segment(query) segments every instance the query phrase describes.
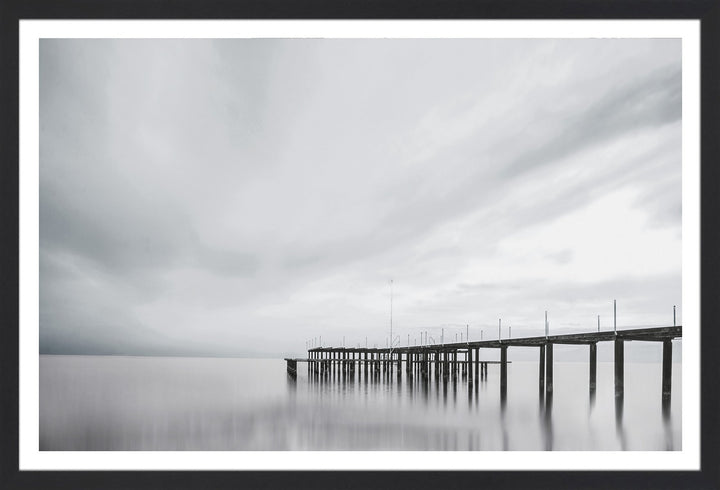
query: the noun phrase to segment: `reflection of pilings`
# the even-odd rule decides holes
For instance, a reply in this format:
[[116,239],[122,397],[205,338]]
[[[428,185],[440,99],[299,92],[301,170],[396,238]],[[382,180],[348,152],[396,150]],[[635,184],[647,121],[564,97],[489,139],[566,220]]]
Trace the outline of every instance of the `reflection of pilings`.
[[665,440],[666,450],[670,451],[674,450],[673,436],[672,434],[671,411],[671,396],[662,396],[662,416],[665,436]]
[[627,445],[625,433],[623,425],[624,394],[623,392],[618,395],[616,393],[615,402],[616,432],[620,441],[621,449],[626,451]]
[[[552,418],[553,400],[553,394],[551,390],[545,394],[544,401],[544,409],[541,408],[541,417],[543,421],[543,427],[544,449],[548,451],[553,450],[554,441],[553,434]],[[542,399],[541,400],[541,407],[543,406]]]
[[[442,377],[443,395],[443,401],[444,405],[447,405],[447,384],[448,384],[446,375]],[[440,382],[439,379],[438,377],[438,382]]]
[[509,450],[509,441],[507,428],[506,415],[506,405],[505,400],[501,398],[501,422],[502,444],[502,450],[505,451]]
[[[469,361],[468,366],[467,386],[468,388],[468,398],[469,406],[472,407],[473,399],[473,394],[474,382],[472,376],[472,365]],[[467,355],[472,356],[470,348]]]
[[452,378],[453,394],[453,401],[456,405],[457,403],[457,375],[454,375]]
[[614,370],[615,392],[615,397],[624,396],[624,341],[617,338],[614,342]]

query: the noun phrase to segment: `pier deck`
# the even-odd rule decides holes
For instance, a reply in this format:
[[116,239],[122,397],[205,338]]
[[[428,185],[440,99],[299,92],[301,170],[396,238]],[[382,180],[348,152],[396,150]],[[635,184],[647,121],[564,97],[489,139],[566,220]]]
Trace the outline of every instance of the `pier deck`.
[[[614,330],[605,331],[530,337],[438,344],[415,346],[398,346],[391,349],[393,353],[421,352],[429,350],[434,351],[464,351],[468,349],[487,348],[498,348],[508,346],[543,346],[547,344],[574,344],[587,345],[599,342],[620,340],[627,341],[664,341],[682,337],[682,326],[673,326],[613,331]],[[316,347],[308,350],[308,352],[337,352],[360,353],[389,353],[391,348],[333,347]]]
[[[308,358],[287,358],[287,371],[294,377],[297,373],[297,362],[308,362],[308,373],[320,377],[333,373],[354,374],[356,368],[367,376],[370,369],[372,376],[380,373],[391,374],[396,367],[399,374],[404,364],[407,373],[427,377],[432,375],[444,377],[462,375],[470,380],[487,376],[487,365],[500,364],[500,382],[501,396],[505,397],[507,389],[507,353],[508,347],[535,347],[539,349],[539,387],[548,396],[553,392],[553,348],[555,344],[585,345],[589,346],[589,387],[592,396],[596,388],[597,358],[597,342],[614,342],[615,396],[621,398],[624,394],[624,343],[633,341],[663,342],[662,373],[662,394],[665,401],[669,400],[671,389],[672,363],[672,339],[682,338],[682,326],[675,326],[587,332],[555,335],[460,342],[437,344],[378,348],[358,347],[317,347],[308,349]],[[480,360],[480,349],[500,349],[500,361]]]

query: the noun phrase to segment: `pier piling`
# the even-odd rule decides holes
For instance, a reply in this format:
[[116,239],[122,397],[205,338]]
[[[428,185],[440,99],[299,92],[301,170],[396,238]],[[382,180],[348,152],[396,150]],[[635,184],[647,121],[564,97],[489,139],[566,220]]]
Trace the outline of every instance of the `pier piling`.
[[672,369],[672,340],[664,340],[663,343],[662,375],[662,397],[670,397],[671,391]]
[[616,338],[614,348],[614,369],[615,391],[615,397],[624,396],[624,341]]
[[545,373],[546,369],[545,362],[545,346],[541,346],[539,350],[539,391],[542,393],[545,389]]
[[545,345],[546,353],[546,377],[545,381],[546,393],[553,393],[553,343],[549,342]]
[[597,344],[592,342],[589,346],[589,388],[591,392],[595,392],[596,388],[597,368]]
[[473,350],[469,348],[468,347],[467,354],[467,377],[469,381],[472,381],[473,377]]
[[502,346],[500,349],[501,353],[500,376],[501,397],[505,398],[507,391],[507,346]]
[[[378,348],[344,347],[324,347],[314,342],[308,344],[308,354],[306,359],[286,359],[288,373],[294,378],[297,374],[297,362],[308,362],[308,377],[314,381],[355,382],[364,378],[365,383],[381,379],[389,381],[395,373],[399,384],[402,380],[403,361],[409,381],[413,375],[418,375],[422,385],[427,387],[433,374],[438,385],[442,379],[444,388],[451,377],[455,397],[457,377],[466,378],[469,384],[474,381],[475,396],[478,396],[478,385],[488,377],[488,364],[499,364],[500,387],[503,400],[507,392],[507,356],[509,347],[539,347],[538,385],[541,398],[551,396],[553,391],[553,356],[554,344],[587,345],[589,349],[589,390],[592,405],[597,387],[597,342],[614,342],[614,381],[616,402],[624,397],[624,343],[628,341],[662,342],[663,346],[662,373],[661,388],[664,407],[668,409],[672,386],[672,339],[682,338],[682,326],[674,326],[590,332],[572,333],[531,337],[482,340],[471,342],[467,341],[453,344],[425,344],[415,346]],[[479,348],[500,350],[500,361],[480,360]]]

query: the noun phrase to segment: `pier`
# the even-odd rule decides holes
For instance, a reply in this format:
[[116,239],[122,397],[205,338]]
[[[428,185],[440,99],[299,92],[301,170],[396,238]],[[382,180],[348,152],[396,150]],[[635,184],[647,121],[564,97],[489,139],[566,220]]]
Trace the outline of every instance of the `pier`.
[[[318,347],[308,349],[306,359],[286,358],[288,374],[296,376],[298,362],[307,362],[308,373],[320,377],[331,374],[354,375],[358,371],[360,376],[376,376],[381,374],[391,376],[395,371],[399,377],[403,368],[407,373],[424,377],[449,378],[466,377],[468,381],[486,379],[488,364],[500,364],[500,398],[505,399],[507,391],[507,353],[509,348],[536,348],[539,352],[539,376],[538,383],[540,392],[551,397],[554,388],[553,371],[553,353],[555,344],[588,345],[589,378],[588,383],[591,397],[594,397],[597,383],[597,343],[602,342],[614,342],[614,389],[616,398],[622,399],[624,395],[624,347],[626,342],[638,341],[647,342],[663,342],[661,387],[663,399],[669,401],[672,384],[672,339],[682,338],[682,326],[677,326],[591,332],[518,338],[457,342],[453,343],[386,348]],[[481,349],[500,349],[500,361],[494,361],[481,359]]]

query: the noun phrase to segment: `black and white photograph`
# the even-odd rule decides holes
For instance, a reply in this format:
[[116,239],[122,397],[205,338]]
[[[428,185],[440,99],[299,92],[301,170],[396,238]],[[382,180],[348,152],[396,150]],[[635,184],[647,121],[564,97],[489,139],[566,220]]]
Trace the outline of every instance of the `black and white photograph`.
[[108,23],[106,31],[48,29],[40,21],[29,72],[36,80],[36,139],[36,168],[23,183],[34,190],[36,234],[20,240],[35,246],[35,284],[21,306],[36,301],[36,312],[20,323],[21,361],[37,368],[20,372],[20,452],[35,469],[581,469],[686,468],[698,449],[699,230],[697,136],[697,67],[689,63],[696,34],[683,38],[681,29],[607,32],[590,25],[585,35],[568,30],[511,31],[485,24],[390,30],[377,22],[377,32],[340,22],[313,31],[304,21],[237,24],[208,21],[211,36],[180,27],[130,33],[127,23]]
[[40,450],[681,450],[682,311],[681,42],[676,39],[44,39],[40,41],[40,399]]

